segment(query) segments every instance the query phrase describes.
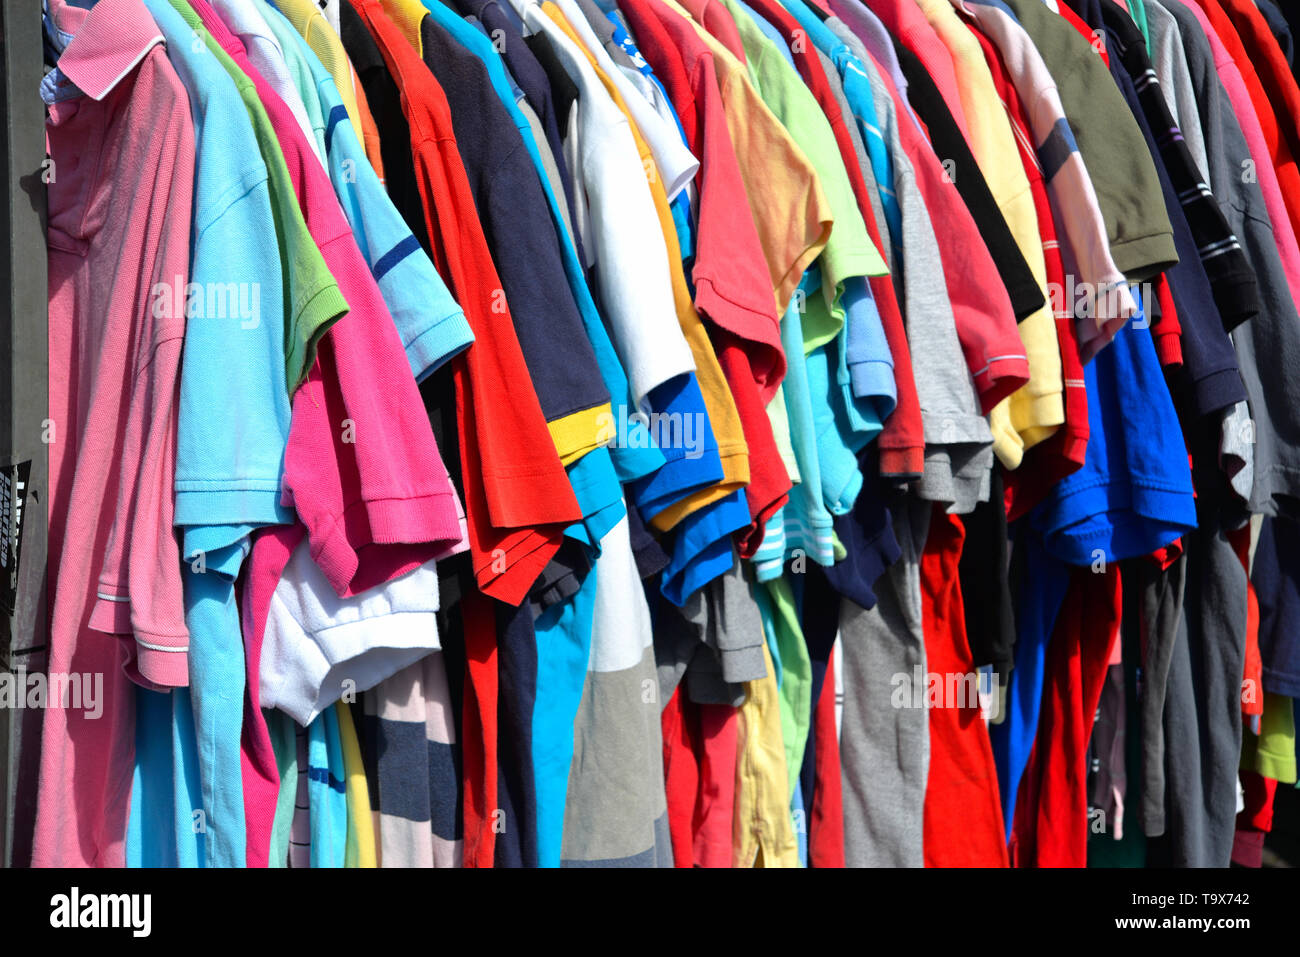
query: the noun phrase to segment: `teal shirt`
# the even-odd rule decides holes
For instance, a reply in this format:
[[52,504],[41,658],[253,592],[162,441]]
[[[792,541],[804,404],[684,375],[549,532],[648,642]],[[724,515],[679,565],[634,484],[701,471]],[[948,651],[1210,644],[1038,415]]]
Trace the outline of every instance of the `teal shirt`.
[[802,0],[782,0],[782,5],[799,23],[817,48],[834,62],[839,73],[846,99],[859,127],[875,177],[880,186],[880,196],[891,237],[901,237],[901,212],[894,191],[894,177],[891,157],[880,131],[882,127],[874,106],[870,82],[863,65],[846,44],[829,29]]

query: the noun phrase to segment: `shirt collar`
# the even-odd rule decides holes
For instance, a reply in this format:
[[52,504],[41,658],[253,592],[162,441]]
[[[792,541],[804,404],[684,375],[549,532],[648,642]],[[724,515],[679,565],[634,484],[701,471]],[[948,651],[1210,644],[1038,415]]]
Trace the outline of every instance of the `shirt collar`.
[[[80,13],[61,0],[49,0],[48,6],[56,31],[72,34],[59,58],[56,73],[83,93],[98,101],[108,95],[122,79],[129,75],[153,46],[163,42],[163,36],[141,0],[100,0],[84,16],[79,26],[72,27],[74,13]],[[46,90],[43,83],[43,93],[59,99],[66,98],[66,88],[56,78],[52,84],[56,89]]]
[[267,23],[266,19],[250,0],[217,0],[211,4],[223,21],[235,35],[241,38],[256,38],[272,46],[279,55],[279,59],[284,59],[283,49]]

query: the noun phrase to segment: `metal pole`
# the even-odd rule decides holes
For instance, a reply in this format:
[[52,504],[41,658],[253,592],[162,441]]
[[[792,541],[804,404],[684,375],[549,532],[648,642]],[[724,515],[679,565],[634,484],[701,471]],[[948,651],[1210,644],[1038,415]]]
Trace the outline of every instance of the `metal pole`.
[[[46,579],[48,484],[48,448],[43,439],[48,410],[48,371],[44,106],[39,95],[42,66],[41,13],[36,0],[0,0],[0,105],[0,163],[7,186],[6,200],[0,207],[0,236],[6,239],[0,263],[0,478],[0,678],[6,670],[20,674],[45,671],[47,638]],[[0,793],[0,860],[6,866],[27,866],[30,857],[42,715],[38,709],[0,708],[0,769],[4,774]]]

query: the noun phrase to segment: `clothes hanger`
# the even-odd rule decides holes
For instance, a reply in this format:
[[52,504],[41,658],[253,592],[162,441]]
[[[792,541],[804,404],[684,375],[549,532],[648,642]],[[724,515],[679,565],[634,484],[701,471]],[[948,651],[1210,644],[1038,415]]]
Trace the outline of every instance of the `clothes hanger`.
[[535,0],[505,0],[520,18],[526,22],[525,13],[526,10]]
[[813,13],[816,16],[823,22],[824,22],[834,15],[823,5],[825,0],[804,0],[805,3]]

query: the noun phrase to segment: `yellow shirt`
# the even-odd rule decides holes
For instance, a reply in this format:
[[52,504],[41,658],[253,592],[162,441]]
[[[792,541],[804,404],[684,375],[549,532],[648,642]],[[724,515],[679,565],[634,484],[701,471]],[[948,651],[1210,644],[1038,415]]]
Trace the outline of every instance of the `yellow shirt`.
[[679,322],[696,364],[696,373],[711,426],[717,440],[724,477],[721,483],[697,492],[661,512],[650,523],[660,531],[670,529],[687,516],[745,486],[749,480],[748,448],[737,409],[705,329],[694,307],[681,264],[681,255],[669,204],[651,151],[638,130],[618,90],[600,68],[555,4],[544,1],[539,7],[570,39],[587,60],[618,108],[628,119],[648,180],[667,248],[674,300]]
[[321,61],[337,86],[350,122],[355,130],[361,130],[360,117],[356,103],[351,66],[339,37],[322,14],[314,0],[276,0],[276,5]]
[[765,640],[761,645],[767,670],[764,678],[746,683],[746,699],[738,710],[738,742],[733,824],[733,867],[799,867],[799,859],[790,806],[789,776],[781,724],[780,695],[776,684],[774,664]]
[[335,703],[335,707],[343,755],[346,781],[347,827],[345,867],[377,868],[375,829],[360,746],[349,706],[341,701]]
[[1064,421],[1063,383],[1059,347],[1047,287],[1045,262],[1033,199],[1010,123],[979,44],[946,0],[915,0],[951,56],[971,138],[971,149],[1015,240],[1045,298],[1047,304],[1018,323],[1029,366],[1030,381],[992,410],[989,417],[995,452],[1006,468],[1018,468],[1025,450],[1051,436]]
[[1295,784],[1297,778],[1296,755],[1296,732],[1293,706],[1290,698],[1275,693],[1265,692],[1259,734],[1244,733],[1240,767],[1255,772],[1284,784]]

